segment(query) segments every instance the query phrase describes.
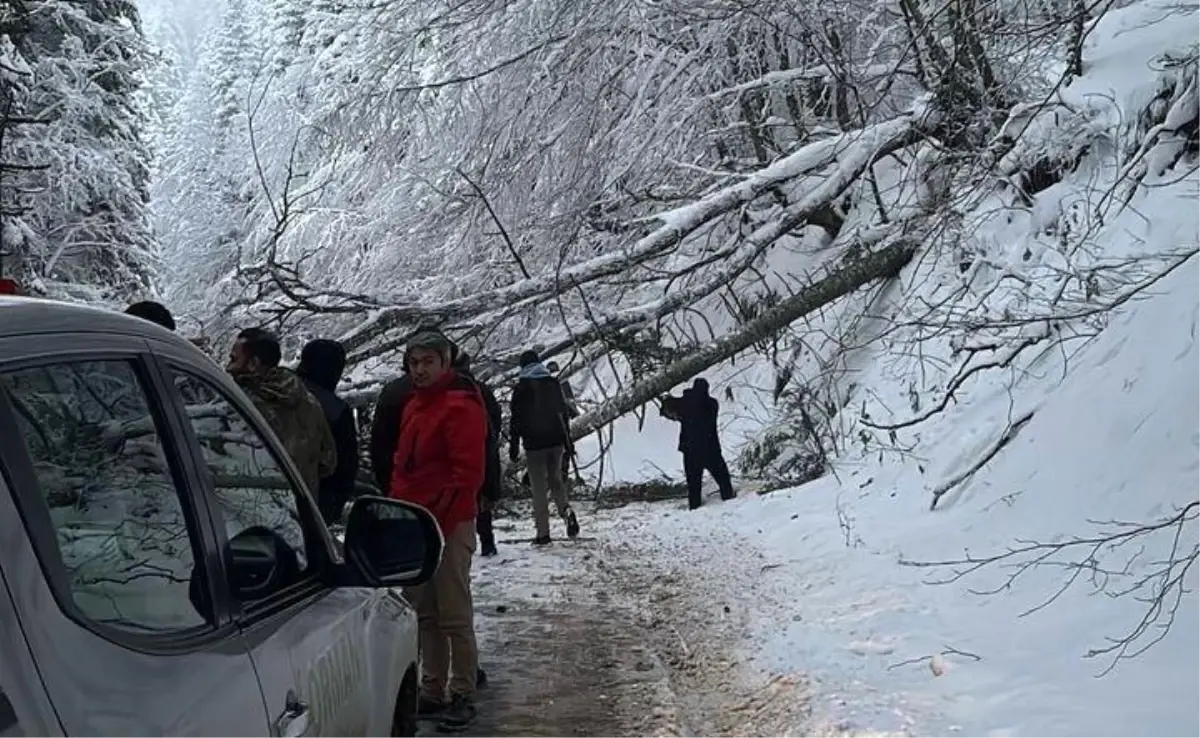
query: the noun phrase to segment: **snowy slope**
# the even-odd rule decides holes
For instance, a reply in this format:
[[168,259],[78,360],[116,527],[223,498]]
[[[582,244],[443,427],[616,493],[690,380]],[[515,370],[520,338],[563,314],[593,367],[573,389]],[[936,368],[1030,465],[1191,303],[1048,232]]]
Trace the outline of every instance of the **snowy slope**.
[[[792,491],[711,506],[690,514],[672,506],[626,508],[612,524],[612,535],[667,572],[707,581],[712,602],[739,602],[753,626],[743,639],[753,681],[771,674],[809,674],[819,681],[817,708],[821,727],[858,731],[987,734],[1189,735],[1198,733],[1196,570],[1186,572],[1188,588],[1174,626],[1162,643],[1103,678],[1094,678],[1112,662],[1105,656],[1085,660],[1084,653],[1134,629],[1147,607],[1129,596],[1115,600],[1095,592],[1089,576],[1048,607],[1021,619],[1018,615],[1053,594],[1068,573],[1056,568],[1032,572],[1011,590],[989,597],[969,593],[997,585],[1008,571],[986,570],[955,585],[920,586],[941,574],[896,564],[898,559],[931,560],[1001,552],[1019,539],[1053,541],[1108,529],[1089,520],[1151,520],[1172,515],[1172,505],[1195,499],[1199,450],[1196,261],[1163,282],[1160,295],[1124,312],[1085,353],[1066,382],[1048,381],[1045,399],[1022,433],[959,498],[932,513],[919,474],[902,466],[853,471]],[[1111,578],[1109,592],[1131,585],[1171,540],[1169,532],[1099,556],[1111,568],[1120,570],[1143,543],[1146,548],[1128,576]],[[947,464],[968,450],[970,433],[937,438]],[[982,660],[947,653],[948,671],[938,679],[930,672],[930,657],[949,648],[977,655]],[[1181,534],[1184,554],[1197,545],[1194,520]],[[848,528],[839,527],[839,507]]]
[[[940,735],[958,729],[969,735],[1193,735],[1200,731],[1196,583],[1194,567],[1185,577],[1191,592],[1183,597],[1175,625],[1160,644],[1097,680],[1111,658],[1082,656],[1136,626],[1147,607],[1131,597],[1112,599],[1096,592],[1088,575],[1051,605],[1023,618],[1018,615],[1053,595],[1068,573],[1055,567],[1031,572],[1010,590],[989,597],[969,592],[994,587],[1010,571],[985,570],[954,585],[921,585],[946,573],[899,565],[898,559],[925,561],[1001,552],[1019,539],[1053,541],[1106,529],[1087,520],[1148,520],[1171,515],[1170,501],[1195,499],[1199,443],[1198,418],[1195,263],[1164,284],[1164,294],[1127,312],[1090,348],[1069,380],[1048,397],[1020,437],[983,473],[969,495],[941,511],[928,512],[928,497],[904,467],[857,472],[790,491],[708,506],[696,513],[641,506],[626,508],[612,524],[619,537],[667,570],[708,581],[713,601],[738,601],[753,625],[744,639],[752,681],[764,674],[807,674],[818,679],[818,727]],[[1131,585],[1171,540],[1169,532],[1099,556],[1103,565],[1120,569],[1143,543],[1146,548],[1127,576],[1110,578],[1110,592]],[[946,653],[947,672],[939,678],[930,673],[930,656],[952,648],[981,659]],[[1194,520],[1181,534],[1185,554],[1197,544]],[[962,451],[962,444],[946,440],[947,456]],[[916,663],[887,668],[910,658]]]
[[[671,505],[629,507],[611,519],[613,541],[667,573],[703,582],[712,602],[737,602],[749,630],[730,634],[744,649],[746,681],[759,683],[770,674],[803,674],[816,681],[814,723],[796,726],[796,732],[824,731],[987,734],[1194,735],[1200,733],[1195,511],[1200,451],[1200,358],[1197,354],[1198,278],[1195,161],[1165,169],[1175,142],[1144,146],[1136,117],[1171,78],[1161,62],[1163,53],[1194,50],[1197,5],[1155,1],[1110,11],[1095,27],[1085,50],[1085,75],[1060,93],[1073,116],[1032,122],[1047,151],[1084,140],[1092,144],[1076,170],[1020,208],[997,192],[963,196],[965,241],[974,261],[964,277],[950,260],[919,257],[881,297],[875,339],[847,356],[844,421],[858,429],[835,463],[836,474],[801,488],[685,512]],[[928,586],[955,568],[901,565],[994,555],[1027,544],[1107,536],[1125,529],[1113,521],[1156,524],[1191,504],[1184,521],[1122,544],[1072,547],[1002,586],[1028,556],[998,562],[951,584]],[[679,475],[673,425],[651,416],[639,433],[635,418],[620,423],[607,462],[623,478],[646,477],[657,466]],[[1003,366],[977,373],[955,390],[941,411],[933,411],[973,344],[991,337],[1006,348],[979,354]],[[960,330],[928,338],[917,323],[949,315],[965,323],[970,316],[1017,316],[987,336]],[[760,394],[724,403],[735,429],[726,431],[729,445],[766,415]],[[1116,653],[1085,655],[1133,633],[1130,656],[1162,635],[1178,594],[1175,622],[1161,642],[1103,675]],[[769,388],[772,375],[767,363],[744,360],[709,374],[716,386],[740,376]],[[965,284],[965,297],[944,314],[921,313],[909,298],[916,289],[935,304]],[[1095,285],[1059,302],[1051,292],[1086,274],[1097,275]],[[1145,176],[1124,207],[1128,176]],[[1165,584],[1165,609],[1153,610],[1154,593]],[[1033,348],[1014,357],[1008,351],[1027,338]],[[1055,595],[1074,572],[1080,575],[1064,593]],[[1035,319],[1063,315],[1083,316],[1068,321]],[[1010,439],[992,458],[989,453],[1005,435]],[[934,490],[946,490],[932,512]]]

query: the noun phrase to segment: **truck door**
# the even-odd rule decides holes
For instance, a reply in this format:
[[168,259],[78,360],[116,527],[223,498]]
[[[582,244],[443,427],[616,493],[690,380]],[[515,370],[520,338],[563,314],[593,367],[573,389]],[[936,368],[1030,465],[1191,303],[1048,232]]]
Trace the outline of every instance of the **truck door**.
[[[4,571],[4,559],[0,554],[0,738],[20,736],[53,736],[62,734],[58,719],[50,702],[26,642]],[[10,496],[3,474],[0,474],[0,509],[4,508],[3,501]]]
[[211,520],[198,512],[196,472],[175,415],[162,410],[163,387],[143,341],[132,336],[78,334],[0,338],[0,461],[7,490],[0,489],[0,537],[4,579],[34,664],[60,724],[55,730],[71,735],[269,735],[269,723],[252,662],[226,604],[228,595],[212,573],[219,569],[219,549]]
[[352,588],[331,589],[321,580],[322,568],[338,563],[327,531],[315,505],[276,438],[241,392],[232,392],[217,368],[185,367],[171,362],[171,349],[155,344],[154,350],[166,359],[168,380],[180,395],[186,423],[196,439],[197,464],[205,466],[211,512],[219,540],[231,541],[252,528],[272,530],[289,550],[288,559],[297,562],[297,570],[279,590],[257,592],[253,598],[236,601],[237,620],[258,674],[273,731],[280,736],[389,735],[394,699],[372,700],[371,684],[399,686],[404,670],[371,674],[372,657],[366,638],[373,611],[387,592]]

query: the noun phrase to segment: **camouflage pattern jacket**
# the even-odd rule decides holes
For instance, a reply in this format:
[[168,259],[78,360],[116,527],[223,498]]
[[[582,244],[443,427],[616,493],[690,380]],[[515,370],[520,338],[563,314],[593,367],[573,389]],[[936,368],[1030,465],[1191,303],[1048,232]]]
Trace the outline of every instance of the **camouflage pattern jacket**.
[[251,399],[280,439],[299,471],[310,492],[316,496],[320,479],[332,474],[336,466],[336,451],[331,431],[320,404],[309,392],[302,381],[293,371],[276,366],[262,374],[236,373],[232,376]]

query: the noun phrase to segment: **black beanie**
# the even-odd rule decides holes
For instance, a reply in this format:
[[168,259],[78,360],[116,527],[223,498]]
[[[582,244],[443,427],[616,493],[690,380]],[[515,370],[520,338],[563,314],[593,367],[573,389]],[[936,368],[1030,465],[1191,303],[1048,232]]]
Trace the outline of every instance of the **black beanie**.
[[540,359],[538,352],[533,350],[526,350],[520,355],[519,362],[519,366],[522,368],[537,363]]

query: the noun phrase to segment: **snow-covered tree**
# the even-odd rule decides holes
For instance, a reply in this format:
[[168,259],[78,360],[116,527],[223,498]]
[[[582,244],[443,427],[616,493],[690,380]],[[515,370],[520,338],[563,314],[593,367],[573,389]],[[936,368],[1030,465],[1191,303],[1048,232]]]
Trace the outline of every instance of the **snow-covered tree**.
[[[505,5],[274,0],[259,7],[251,28],[268,30],[257,55],[243,55],[239,73],[223,65],[212,74],[219,120],[245,113],[246,147],[229,149],[242,160],[220,169],[237,195],[237,259],[220,279],[236,274],[258,319],[304,320],[323,331],[344,331],[354,361],[389,359],[405,329],[425,318],[455,325],[503,363],[516,343],[533,337],[558,351],[627,346],[657,354],[647,367],[751,323],[762,309],[800,288],[797,273],[815,274],[860,251],[896,243],[917,227],[937,234],[932,247],[958,257],[968,248],[953,226],[948,192],[985,186],[995,166],[1017,180],[1042,169],[1037,158],[1022,162],[1016,100],[1038,99],[1059,85],[1082,7],[1028,7],[1010,0],[949,6],[906,0],[898,7],[869,0],[825,4],[726,0],[584,5],[538,0]],[[237,59],[239,24],[227,21],[219,56]],[[233,250],[207,251],[181,250],[226,265]],[[781,250],[801,253],[783,272],[772,267]],[[228,314],[227,304],[209,301],[201,306],[209,315]],[[287,64],[265,62],[282,50]]]
[[162,142],[161,164],[154,188],[157,230],[161,235],[164,263],[170,272],[190,275],[188,280],[172,280],[167,286],[168,298],[203,321],[214,316],[212,312],[191,309],[218,293],[225,302],[236,298],[231,281],[245,245],[247,222],[254,194],[258,187],[248,125],[255,100],[254,87],[269,78],[262,74],[262,7],[251,0],[231,0],[199,45],[189,83],[174,107],[172,117],[177,123]]
[[272,62],[272,71],[278,72],[287,68],[300,52],[306,24],[306,7],[310,4],[308,0],[268,0],[268,10],[271,24],[273,53]]
[[127,0],[100,0],[84,3],[55,0],[27,0],[5,6],[7,104],[30,124],[10,126],[4,136],[5,178],[2,183],[4,245],[22,278],[50,294],[88,296],[94,299],[124,299],[152,289],[156,250],[147,213],[150,153],[144,141],[146,117],[138,97],[143,85],[147,53],[135,5]]

